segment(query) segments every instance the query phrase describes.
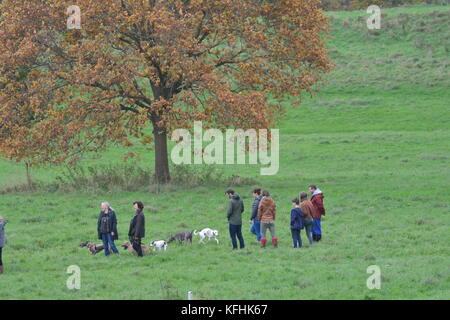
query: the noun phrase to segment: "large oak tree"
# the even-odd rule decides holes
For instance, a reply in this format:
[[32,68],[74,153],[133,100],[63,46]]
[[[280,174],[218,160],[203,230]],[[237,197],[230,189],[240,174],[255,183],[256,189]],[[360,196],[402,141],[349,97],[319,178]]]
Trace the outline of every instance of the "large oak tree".
[[[29,158],[37,162],[58,163],[76,161],[82,152],[100,150],[110,141],[131,145],[134,136],[146,144],[155,144],[155,178],[159,184],[170,180],[167,144],[168,136],[173,129],[191,127],[194,120],[203,121],[203,126],[251,128],[267,128],[282,115],[281,101],[295,97],[300,101],[301,93],[309,91],[331,67],[324,44],[328,24],[322,10],[318,8],[319,0],[106,0],[98,1],[84,0],[74,1],[52,0],[3,0],[1,4],[0,41],[0,151],[15,159]],[[67,30],[67,7],[77,4],[81,10],[81,29]],[[147,136],[147,126],[152,127],[152,134]]]

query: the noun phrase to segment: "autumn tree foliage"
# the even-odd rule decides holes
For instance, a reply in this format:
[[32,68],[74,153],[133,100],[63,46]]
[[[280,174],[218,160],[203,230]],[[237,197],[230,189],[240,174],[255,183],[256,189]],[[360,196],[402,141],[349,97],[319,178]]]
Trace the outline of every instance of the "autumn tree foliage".
[[[29,159],[34,163],[73,163],[83,152],[100,150],[112,142],[131,146],[136,139],[155,148],[155,180],[160,184],[170,180],[167,144],[168,136],[174,128],[190,128],[195,120],[202,121],[204,126],[220,128],[232,127],[261,129],[270,127],[282,114],[281,102],[294,96],[299,102],[302,93],[311,91],[314,85],[331,66],[324,43],[328,25],[317,0],[184,0],[106,0],[98,1],[84,0],[74,1],[52,0],[3,0],[0,5],[0,152],[15,160]],[[81,29],[67,30],[67,9],[72,4],[81,8]]]

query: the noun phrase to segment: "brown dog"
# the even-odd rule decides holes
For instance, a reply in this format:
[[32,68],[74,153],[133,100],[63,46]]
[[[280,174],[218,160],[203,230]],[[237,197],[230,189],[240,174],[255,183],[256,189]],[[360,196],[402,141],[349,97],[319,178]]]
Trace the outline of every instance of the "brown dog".
[[99,245],[93,244],[89,242],[81,242],[79,246],[80,248],[87,247],[91,254],[94,255],[103,250],[103,245]]
[[[123,249],[128,251],[133,254],[136,254],[136,252],[133,247],[131,243],[127,241],[128,242],[125,242],[121,245]],[[150,248],[145,245],[141,244],[142,251],[144,255],[149,253],[151,251]]]

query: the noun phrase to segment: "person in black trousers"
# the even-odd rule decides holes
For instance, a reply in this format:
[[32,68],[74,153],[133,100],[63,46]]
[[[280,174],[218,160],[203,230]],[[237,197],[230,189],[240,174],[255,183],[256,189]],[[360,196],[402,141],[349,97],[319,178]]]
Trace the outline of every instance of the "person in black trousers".
[[143,212],[144,206],[141,201],[135,201],[134,206],[135,214],[131,220],[130,225],[129,231],[128,235],[133,248],[137,253],[138,257],[143,257],[142,249],[141,244],[141,239],[145,237],[145,218]]

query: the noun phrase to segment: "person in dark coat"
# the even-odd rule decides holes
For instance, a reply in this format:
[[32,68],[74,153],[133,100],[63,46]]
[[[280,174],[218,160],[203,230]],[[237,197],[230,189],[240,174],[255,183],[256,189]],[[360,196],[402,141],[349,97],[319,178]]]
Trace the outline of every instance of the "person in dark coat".
[[2,216],[0,216],[0,274],[3,274],[4,268],[3,270],[2,252],[4,245],[5,247],[6,242],[6,238],[4,230],[4,228],[7,222],[5,221],[4,220]]
[[250,218],[250,222],[252,225],[250,232],[251,232],[256,235],[258,243],[261,239],[261,236],[260,229],[261,231],[260,222],[258,219],[258,209],[261,198],[262,200],[261,189],[257,188],[253,190],[253,193],[254,201],[252,205],[252,213]]
[[117,224],[117,220],[115,212],[111,207],[108,202],[102,202],[102,209],[99,215],[97,227],[98,234],[98,238],[103,241],[105,256],[110,256],[110,248],[114,254],[120,254],[114,243],[115,240],[118,240]]
[[304,214],[300,206],[300,202],[298,198],[294,198],[292,201],[293,207],[291,210],[291,214],[290,225],[293,242],[294,248],[301,248],[302,246],[302,242],[300,232],[304,227],[303,218],[304,220]]
[[145,237],[145,217],[143,212],[144,206],[141,201],[137,201],[133,204],[134,206],[135,214],[131,220],[130,224],[129,233],[128,232],[129,239],[132,244],[133,248],[137,253],[138,257],[143,257],[142,249],[141,244],[141,239]]
[[229,231],[232,242],[233,249],[238,249],[237,245],[236,236],[239,241],[240,249],[244,249],[245,245],[244,240],[242,234],[242,214],[244,211],[244,204],[242,200],[239,195],[235,193],[233,189],[228,189],[225,193],[229,200],[227,210],[227,217],[229,224]]

